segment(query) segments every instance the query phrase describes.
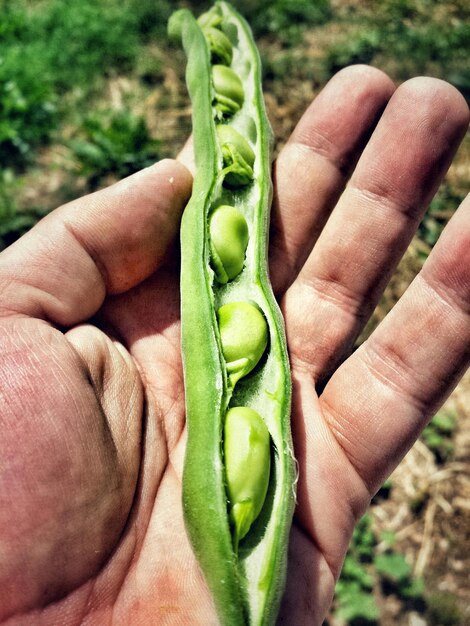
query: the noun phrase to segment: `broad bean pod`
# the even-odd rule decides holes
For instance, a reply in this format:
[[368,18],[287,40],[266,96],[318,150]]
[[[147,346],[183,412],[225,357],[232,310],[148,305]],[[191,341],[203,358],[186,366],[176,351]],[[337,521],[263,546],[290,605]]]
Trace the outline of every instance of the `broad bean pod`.
[[248,24],[227,2],[218,2],[197,21],[186,8],[175,12],[169,22],[169,35],[182,42],[187,57],[186,80],[192,103],[193,137],[196,167],[192,196],[184,212],[181,228],[181,301],[182,345],[188,437],[183,478],[183,506],[187,532],[210,590],[221,622],[224,626],[266,626],[275,623],[285,584],[288,540],[294,507],[296,474],[290,430],[291,380],[283,321],[269,282],[267,264],[267,238],[272,188],[270,175],[272,136],[262,96],[260,59]]

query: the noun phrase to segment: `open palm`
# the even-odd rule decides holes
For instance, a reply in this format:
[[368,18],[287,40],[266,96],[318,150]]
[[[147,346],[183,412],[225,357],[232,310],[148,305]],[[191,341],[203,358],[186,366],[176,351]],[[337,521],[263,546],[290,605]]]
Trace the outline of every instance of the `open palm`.
[[[179,342],[178,228],[180,216],[191,190],[191,175],[181,163],[164,161],[112,187],[58,209],[0,256],[0,623],[10,625],[101,624],[218,624],[212,603],[185,535],[181,504],[181,480],[185,441],[184,395]],[[294,386],[292,425],[299,470],[298,503],[290,542],[288,582],[279,622],[291,625],[320,624],[327,610],[355,522],[364,511],[373,495],[466,369],[470,353],[470,203],[458,210],[417,279],[383,324],[350,356],[352,349],[449,164],[468,124],[468,110],[461,96],[449,85],[433,79],[414,79],[397,88],[378,70],[357,66],[340,72],[311,105],[277,159],[270,253],[271,278],[285,315]]]

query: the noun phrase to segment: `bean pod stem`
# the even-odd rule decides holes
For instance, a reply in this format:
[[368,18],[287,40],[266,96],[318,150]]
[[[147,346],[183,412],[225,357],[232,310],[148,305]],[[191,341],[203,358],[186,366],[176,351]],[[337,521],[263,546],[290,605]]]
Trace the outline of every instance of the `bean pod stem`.
[[[182,345],[188,435],[183,480],[183,508],[188,535],[213,597],[221,623],[225,626],[274,625],[285,585],[288,539],[295,501],[295,468],[290,431],[291,379],[282,317],[270,286],[267,267],[267,233],[272,190],[270,174],[272,137],[264,106],[259,55],[247,22],[226,2],[219,2],[198,21],[185,8],[174,13],[169,22],[169,35],[181,41],[187,57],[186,80],[193,107],[193,137],[196,167],[192,196],[183,215],[181,229],[181,299]],[[222,60],[241,81],[231,81],[237,107],[221,116],[213,76],[213,64]],[[234,207],[235,214],[216,230],[211,216],[220,208]],[[224,42],[224,54],[214,55],[214,40]],[[229,73],[218,69],[216,79],[219,93],[223,87],[220,82]],[[224,245],[224,236],[242,237],[241,242]],[[224,35],[217,38],[212,29],[216,28]],[[243,320],[238,331],[234,318]],[[253,484],[253,476],[259,476],[259,484]],[[242,84],[243,96],[237,92]]]

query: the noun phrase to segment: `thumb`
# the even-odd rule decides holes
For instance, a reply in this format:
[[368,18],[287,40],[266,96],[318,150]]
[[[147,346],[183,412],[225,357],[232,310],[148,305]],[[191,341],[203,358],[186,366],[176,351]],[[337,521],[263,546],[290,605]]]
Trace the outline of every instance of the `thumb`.
[[37,317],[61,326],[70,326],[90,317],[100,308],[106,295],[122,293],[140,282],[154,271],[162,262],[177,234],[182,211],[191,191],[192,176],[184,166],[174,160],[163,160],[108,188],[67,204],[48,215],[28,233],[0,255],[0,316],[21,315]]

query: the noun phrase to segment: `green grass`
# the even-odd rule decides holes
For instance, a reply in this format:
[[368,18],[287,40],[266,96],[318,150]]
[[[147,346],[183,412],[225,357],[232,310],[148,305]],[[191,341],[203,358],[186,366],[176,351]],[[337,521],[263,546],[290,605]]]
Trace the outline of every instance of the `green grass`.
[[20,44],[15,44],[8,47],[0,55],[0,167],[12,167],[19,170],[31,162],[35,151],[39,146],[49,143],[53,132],[58,123],[58,97],[54,90],[54,86],[49,75],[37,61],[37,47],[34,43],[22,49]]
[[97,189],[111,172],[118,178],[122,178],[148,166],[159,159],[160,142],[152,138],[144,118],[140,116],[133,115],[129,110],[123,109],[115,111],[110,110],[95,112],[85,117],[75,136],[68,143],[76,171],[79,175],[87,178],[90,190]]
[[306,28],[327,22],[333,16],[329,0],[317,0],[313,2],[309,0],[260,0],[256,2],[249,0],[235,0],[233,3],[249,21],[256,37],[268,34],[273,34],[284,43],[293,43]]
[[353,32],[349,32],[327,50],[324,60],[324,70],[326,78],[351,63],[369,63],[388,66],[393,72],[395,79],[402,80],[417,74],[432,74],[452,82],[469,97],[470,75],[468,64],[470,33],[470,10],[465,2],[444,3],[433,0],[382,0],[373,4],[372,10],[354,11],[342,17],[345,23],[356,28]]
[[166,1],[130,0],[119,2],[112,0],[82,0],[78,3],[53,0],[31,3],[16,0],[4,2],[0,36],[3,40],[0,56],[0,166],[22,169],[34,160],[38,148],[51,142],[60,122],[67,118],[71,106],[79,107],[101,88],[103,80],[112,76],[132,73],[139,59],[145,54],[144,46],[151,39],[159,40],[165,37],[166,22],[171,11],[171,3]]
[[[159,63],[145,52],[148,45],[157,42],[165,49],[167,20],[173,8],[185,3],[162,0],[100,0],[83,0],[77,3],[60,0],[40,0],[34,3],[23,0],[4,0],[2,4],[0,67],[0,167],[22,172],[34,163],[39,149],[60,140],[60,133],[64,124],[70,124],[78,110],[86,117],[94,117],[93,100],[98,100],[106,80],[116,76],[136,76],[143,84],[152,85],[162,78]],[[235,3],[251,22],[258,36],[274,32],[285,40],[294,37],[299,30],[325,21],[331,14],[328,0],[320,0],[313,4],[306,0],[280,0],[255,3],[240,0]],[[119,163],[119,153],[126,161],[123,146],[126,142],[121,128],[117,158],[107,158],[109,170],[120,176],[129,171]],[[87,137],[88,149],[76,141],[70,145],[78,158],[84,160],[83,173],[92,162],[92,141]],[[105,159],[102,146],[98,173],[91,186],[101,177]],[[139,146],[135,141],[135,128],[128,124],[129,142]],[[197,10],[210,4],[206,2],[193,2]],[[89,122],[78,120],[78,126],[84,128]]]
[[442,463],[451,460],[454,452],[454,437],[457,426],[457,412],[443,409],[436,414],[428,425],[424,430],[421,436],[422,440],[433,453],[437,462]]
[[378,624],[380,616],[379,605],[376,598],[379,591],[384,595],[395,594],[404,605],[408,605],[424,607],[424,584],[422,580],[413,577],[411,567],[404,555],[394,548],[395,534],[385,532],[380,538],[387,546],[385,551],[379,552],[377,548],[379,541],[372,527],[372,517],[367,514],[362,517],[354,531],[353,538],[348,551],[340,578],[336,586],[335,599],[333,613],[336,617],[353,626],[357,624]]
[[[60,0],[2,0],[0,70],[0,166],[21,170],[35,161],[38,149],[53,141],[73,110],[81,106],[90,107],[90,98],[99,96],[106,80],[115,76],[137,76],[142,83],[152,85],[162,78],[161,67],[157,67],[145,49],[152,42],[166,48],[166,22],[173,8],[185,4],[191,5],[199,12],[211,3],[205,2],[171,2],[167,0],[83,0],[77,3]],[[296,56],[295,49],[307,28],[318,28],[327,23],[344,24],[345,35],[325,48],[322,63],[322,81],[346,65],[359,62],[394,65],[395,78],[402,79],[414,73],[435,73],[452,81],[467,94],[470,87],[467,42],[470,38],[469,13],[462,1],[451,3],[452,10],[437,12],[441,3],[425,0],[382,0],[373,4],[372,10],[366,1],[364,10],[334,11],[328,0],[261,0],[257,4],[246,0],[234,0],[234,4],[244,13],[254,28],[257,37],[270,36],[285,47],[285,55],[272,58],[265,54],[266,77],[280,82],[287,75],[313,79],[313,70],[308,71],[309,59]]]
[[28,231],[44,214],[48,212],[48,209],[43,207],[31,207],[27,210],[19,210],[16,201],[16,195],[21,186],[21,182],[14,174],[12,170],[7,169],[0,172],[0,251],[4,249]]

